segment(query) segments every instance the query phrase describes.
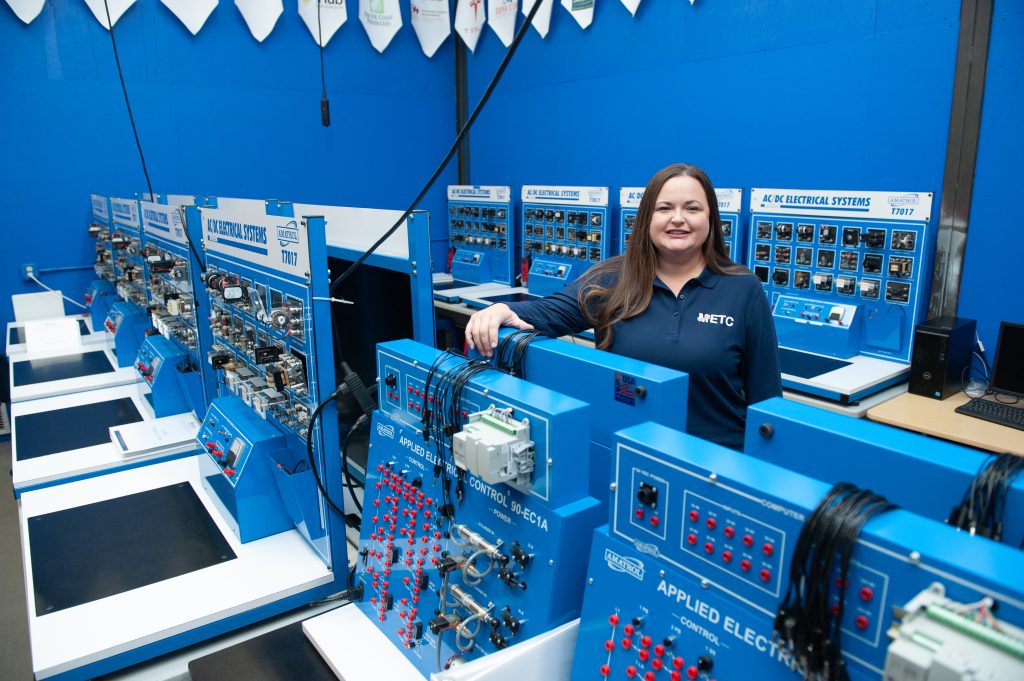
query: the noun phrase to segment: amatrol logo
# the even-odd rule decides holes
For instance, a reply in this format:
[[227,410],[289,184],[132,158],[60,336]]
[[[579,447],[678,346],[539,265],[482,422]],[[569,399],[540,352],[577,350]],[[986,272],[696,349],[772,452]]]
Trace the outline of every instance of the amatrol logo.
[[395,435],[395,427],[389,424],[377,423],[377,431],[380,436],[386,437],[390,439],[394,439]]
[[890,196],[888,201],[891,207],[899,207],[916,206],[920,205],[920,196],[916,193],[908,193],[905,194]]
[[639,581],[643,581],[645,573],[644,563],[638,559],[629,557],[622,556],[610,549],[606,548],[604,558],[609,568],[614,571],[625,573],[633,577]]
[[293,220],[283,226],[277,226],[277,238],[281,247],[285,247],[290,244],[295,244],[299,242],[298,230],[296,222]]

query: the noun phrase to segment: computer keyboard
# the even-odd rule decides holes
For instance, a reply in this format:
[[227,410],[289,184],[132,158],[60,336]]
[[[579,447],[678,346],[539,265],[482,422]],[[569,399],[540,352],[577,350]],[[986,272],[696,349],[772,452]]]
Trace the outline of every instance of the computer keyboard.
[[1015,404],[1005,404],[992,400],[988,400],[981,398],[973,398],[968,402],[955,409],[956,412],[1024,431],[1024,399]]

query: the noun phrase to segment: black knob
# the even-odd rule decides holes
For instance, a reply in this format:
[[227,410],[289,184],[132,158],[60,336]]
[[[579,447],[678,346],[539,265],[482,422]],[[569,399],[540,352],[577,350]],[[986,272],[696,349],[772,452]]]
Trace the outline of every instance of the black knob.
[[762,423],[758,428],[758,432],[762,437],[766,439],[770,439],[774,434],[774,426],[769,423]]
[[697,658],[697,666],[700,671],[706,672],[710,672],[714,665],[714,661],[711,657],[706,655],[703,655]]

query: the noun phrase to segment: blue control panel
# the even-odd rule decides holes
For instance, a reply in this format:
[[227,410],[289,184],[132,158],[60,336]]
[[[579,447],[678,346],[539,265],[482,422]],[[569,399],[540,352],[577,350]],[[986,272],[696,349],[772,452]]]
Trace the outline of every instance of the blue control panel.
[[104,325],[114,338],[114,349],[119,367],[127,367],[132,365],[135,357],[150,327],[150,321],[144,310],[135,304],[124,300],[118,300],[110,305]]
[[522,269],[527,270],[522,282],[533,295],[544,296],[559,290],[576,279],[591,266],[611,255],[613,229],[609,223],[608,187],[576,187],[523,185],[522,190]]
[[[357,574],[365,589],[360,608],[425,676],[458,659],[469,661],[539,634],[578,616],[586,556],[581,548],[604,516],[603,505],[586,494],[588,408],[585,404],[486,367],[467,379],[459,397],[451,392],[471,365],[464,359],[409,341],[394,341],[378,346],[381,409],[373,416]],[[494,456],[506,462],[526,450],[534,469],[521,479],[486,464]],[[424,409],[430,410],[428,436],[424,438]],[[438,408],[443,425],[433,419]]]
[[[930,271],[928,226],[931,215],[932,193],[919,192],[872,192],[756,189],[752,189],[748,265],[761,280],[775,311],[776,327],[782,346],[840,357],[856,354],[909,363],[913,328],[927,306],[927,284]],[[858,324],[844,326],[844,334],[851,337],[840,342],[831,322],[783,315],[778,305],[779,297],[809,305],[857,307]]]
[[[202,289],[210,305],[212,344],[205,359],[217,377],[217,389],[221,397],[231,397],[234,411],[246,410],[246,423],[258,423],[282,436],[284,445],[276,449],[269,466],[271,486],[262,493],[276,499],[291,519],[291,523],[329,565],[346,562],[343,521],[328,505],[317,483],[318,476],[331,498],[340,503],[342,493],[336,406],[328,401],[314,424],[311,418],[318,404],[335,389],[324,217],[294,215],[292,203],[231,201],[231,208],[201,207],[197,210],[206,251],[206,272]],[[236,484],[213,485],[227,507],[237,502]],[[311,428],[312,454],[307,450],[307,437]],[[331,542],[333,526],[341,540]]]
[[205,414],[206,408],[203,400],[199,374],[189,360],[185,352],[177,345],[161,335],[146,336],[135,359],[135,369],[150,389],[146,396],[157,418],[193,411]]
[[[199,383],[188,391],[189,410],[201,416],[216,393],[215,372],[206,360],[212,341],[209,320],[210,312],[208,296],[196,294],[204,291],[203,272],[204,264],[197,261],[189,246],[189,240],[199,254],[201,239],[200,223],[195,197],[160,197],[158,202],[140,202],[143,237],[142,253],[148,273],[149,313],[153,327],[184,355],[190,376],[189,383]],[[215,201],[199,199],[199,204],[212,205]]]
[[232,529],[243,543],[258,539],[290,529],[293,523],[283,504],[274,480],[281,465],[282,451],[286,446],[285,439],[281,433],[254,414],[250,408],[234,396],[215,398],[198,431],[197,437],[207,452],[199,458],[203,484],[214,493],[211,497],[221,505],[224,517],[229,519]]
[[454,280],[468,284],[480,284],[494,282],[514,286],[517,275],[515,225],[510,186],[481,186],[449,185],[448,190],[448,224],[450,261],[449,268]]
[[[797,541],[804,524],[831,485],[654,424],[645,424],[621,431],[614,455],[614,488],[608,528],[595,532],[572,679],[791,679],[804,670],[803,660],[773,635],[777,609],[784,596]],[[1024,568],[1024,553],[992,542],[980,542],[945,525],[897,508],[869,519],[854,545],[845,582],[836,563],[822,581],[830,586],[823,609],[840,614],[841,651],[849,679],[880,679],[886,665],[891,633],[901,628],[897,613],[922,592],[940,590],[952,601],[973,605],[988,597],[997,601],[1001,620],[1019,626],[1024,619],[1024,596],[1018,576]],[[957,636],[969,625],[950,627]],[[977,635],[999,636],[991,628]]]
[[[781,398],[773,398],[749,407],[744,451],[748,455],[830,483],[847,481],[879,493],[908,510],[941,522],[948,518],[953,507],[960,503],[975,476],[993,457],[975,449],[863,419],[854,419]],[[1006,487],[1002,542],[1018,548],[1024,541],[1024,480],[1018,478]],[[814,441],[818,454],[808,457],[805,445]]]
[[92,331],[103,331],[110,305],[117,299],[115,287],[117,276],[115,270],[115,252],[111,243],[110,199],[93,193],[91,197],[91,218],[88,228],[88,236],[95,240],[94,248],[95,254],[93,266],[97,279],[91,282],[86,291],[85,300],[90,309]]
[[[744,233],[740,226],[740,217],[742,201],[742,189],[717,188],[716,193],[719,205],[721,233],[723,237],[726,254],[735,262],[740,263],[744,262],[743,238]],[[617,253],[624,253],[635,226],[637,212],[645,187],[621,187],[620,192],[620,203],[617,248]]]

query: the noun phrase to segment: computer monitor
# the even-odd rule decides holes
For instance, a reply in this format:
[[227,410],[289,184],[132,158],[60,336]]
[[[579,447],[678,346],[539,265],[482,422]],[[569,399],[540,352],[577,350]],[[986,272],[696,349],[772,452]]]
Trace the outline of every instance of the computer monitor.
[[991,385],[993,389],[1020,397],[1024,397],[1024,324],[1016,324],[1003,321],[1001,325],[995,358]]

